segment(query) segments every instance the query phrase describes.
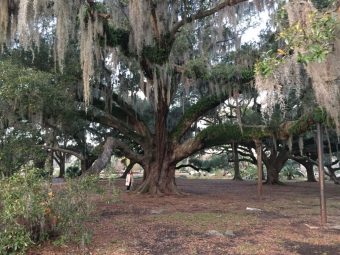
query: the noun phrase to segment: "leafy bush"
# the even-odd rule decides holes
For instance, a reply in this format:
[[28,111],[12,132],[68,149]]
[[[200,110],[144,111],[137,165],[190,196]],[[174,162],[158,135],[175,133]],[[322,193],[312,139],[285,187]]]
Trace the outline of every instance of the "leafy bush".
[[[245,169],[241,171],[241,174],[242,178],[249,180],[257,180],[258,178],[258,170],[256,165],[250,165],[245,168]],[[266,169],[264,165],[263,166],[263,171],[266,176]]]
[[189,163],[203,170],[210,172],[220,170],[218,169],[223,169],[227,168],[228,164],[228,160],[225,156],[221,155],[213,155],[208,159],[206,159],[202,160],[197,157],[193,157],[189,159]]
[[0,185],[2,188],[0,195],[0,227],[2,230],[0,233],[0,254],[23,254],[28,247],[34,243],[59,236],[59,241],[63,242],[71,240],[84,244],[89,242],[91,234],[84,226],[84,222],[88,220],[94,208],[93,203],[89,203],[89,193],[99,192],[98,185],[98,178],[90,177],[86,177],[78,179],[70,179],[62,186],[58,192],[53,192],[51,188],[51,184],[38,173],[36,169],[30,169],[23,172],[15,174],[13,176],[0,181]]
[[302,177],[304,176],[299,170],[296,164],[293,163],[289,160],[283,168],[280,173],[280,175],[286,178],[287,180],[291,180],[296,178],[297,177]]
[[28,232],[22,226],[15,224],[16,225],[12,225],[5,227],[0,225],[0,228],[5,230],[0,232],[0,253],[1,255],[16,254],[24,254],[26,249],[32,244],[32,242]]
[[77,177],[81,175],[81,171],[79,167],[77,166],[69,166],[66,170],[65,174],[67,178],[73,178]]
[[0,236],[0,254],[7,254],[24,252],[27,247],[34,242],[44,240],[48,235],[48,231],[46,225],[46,221],[45,212],[48,201],[49,185],[34,171],[26,171],[26,173],[17,173],[10,177],[1,181],[2,193],[1,191],[0,198],[2,209],[0,213],[0,225],[2,225],[3,230]]
[[254,165],[250,165],[242,171],[241,170],[241,174],[242,178],[249,180],[256,180],[258,176],[258,171],[256,166]]
[[83,224],[85,221],[89,220],[94,208],[94,204],[89,202],[89,193],[99,193],[103,191],[97,187],[98,178],[89,176],[78,179],[68,179],[64,188],[55,194],[51,208],[52,212],[57,216],[57,221],[55,229],[60,236],[58,242],[63,242],[68,240],[72,240],[80,243],[83,245],[89,242],[90,233]]

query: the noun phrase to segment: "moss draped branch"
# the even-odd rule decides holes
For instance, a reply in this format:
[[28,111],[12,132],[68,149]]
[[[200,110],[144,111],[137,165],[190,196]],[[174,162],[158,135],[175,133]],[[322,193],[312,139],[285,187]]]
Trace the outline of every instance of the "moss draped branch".
[[180,29],[182,27],[186,24],[212,15],[222,9],[228,6],[233,6],[245,1],[247,0],[225,0],[220,3],[209,9],[203,11],[201,10],[198,11],[194,14],[186,18],[181,20],[174,25],[171,31],[171,34],[174,39],[175,35]]
[[240,125],[226,124],[222,124],[220,125],[215,125],[208,127],[200,132],[196,137],[188,140],[182,144],[177,147],[174,152],[174,159],[179,161],[203,149],[208,148],[215,146],[227,144],[233,142],[252,141],[250,140],[259,139],[272,136],[272,132],[265,127],[251,127],[243,126],[243,134],[239,126]]
[[269,137],[273,134],[268,128],[264,127],[255,127],[243,126],[243,133],[238,125],[226,124],[222,124],[218,125],[211,126],[203,130],[197,135],[196,139],[201,140],[205,148],[214,146],[221,145],[233,142],[240,142],[247,141]]
[[325,111],[324,111],[320,108],[315,108],[312,112],[305,114],[295,121],[292,121],[286,122],[281,125],[279,130],[277,136],[280,139],[285,140],[289,138],[289,136],[295,135],[299,135],[304,133],[313,125],[317,123],[322,123],[326,121],[327,119],[327,115]]
[[[93,106],[88,114],[93,114],[98,113],[101,111],[100,115],[106,116],[106,123],[110,125],[116,125],[111,127],[113,127],[123,132],[123,130],[130,130],[128,131],[136,133],[141,136],[142,136],[146,139],[150,140],[151,134],[150,130],[144,122],[141,116],[127,103],[117,94],[112,92],[112,101],[113,101],[111,110],[110,114],[105,111],[105,104],[103,101],[94,99]],[[100,123],[101,122],[96,116],[96,121]],[[118,127],[122,125],[122,130]],[[95,117],[94,115],[90,117]],[[113,123],[115,121],[118,123]],[[123,133],[127,134],[126,132]]]
[[227,93],[222,95],[218,96],[207,97],[202,99],[188,109],[182,117],[179,122],[172,134],[172,137],[178,142],[181,138],[189,129],[194,122],[205,113],[221,104],[221,102],[225,101],[228,97]]
[[121,119],[120,118],[101,110],[94,107],[91,108],[91,109],[87,111],[86,116],[87,119],[105,126],[111,127],[116,129],[128,137],[129,137],[142,146],[145,146],[146,140],[144,134],[140,134],[135,131],[137,130],[132,129],[128,122]]
[[[112,97],[113,101],[117,103],[120,107],[121,110],[128,116],[130,121],[132,121],[132,123],[138,132],[143,135],[147,137],[147,139],[150,139],[151,135],[151,133],[149,129],[142,119],[142,117],[127,103],[117,94],[113,92]],[[113,113],[114,115],[114,111],[112,111]]]

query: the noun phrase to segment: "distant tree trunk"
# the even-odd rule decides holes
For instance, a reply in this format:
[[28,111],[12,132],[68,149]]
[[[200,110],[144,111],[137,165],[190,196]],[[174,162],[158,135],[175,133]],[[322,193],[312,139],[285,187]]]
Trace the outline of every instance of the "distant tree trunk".
[[82,161],[81,159],[80,165],[80,169],[82,174],[86,172],[87,168],[87,161],[88,160],[84,159]]
[[316,180],[313,168],[314,167],[313,163],[312,163],[308,161],[303,164],[302,165],[306,168],[307,176],[307,182],[317,182],[317,180]]
[[[89,170],[92,165],[93,165],[97,158],[92,156],[91,157],[89,156],[85,156],[85,159],[81,160],[80,168],[81,172],[81,174],[88,172],[90,172],[87,170]],[[103,164],[103,168],[104,167],[107,165]]]
[[303,166],[306,168],[307,176],[307,182],[316,182],[314,171],[314,165],[311,163],[309,163]]
[[232,145],[234,161],[234,175],[233,180],[243,181],[241,180],[243,180],[240,173],[239,164],[239,160],[238,149],[237,151],[238,147],[238,143],[233,142]]
[[58,151],[54,153],[55,157],[56,158],[54,158],[58,165],[60,170],[59,173],[58,177],[60,178],[64,178],[65,174],[65,170],[66,154],[63,152],[58,152]]
[[47,168],[49,172],[49,176],[53,177],[54,168],[53,165],[53,156],[54,152],[52,151],[50,151],[47,159]]
[[292,159],[304,166],[306,170],[307,174],[307,182],[317,182],[316,178],[315,177],[313,168],[314,164],[310,161],[307,159],[301,159],[293,157]]
[[267,171],[267,177],[266,184],[282,184],[279,180],[279,174],[284,165],[288,159],[289,152],[286,150],[282,150],[278,152],[274,149],[271,150],[271,155],[268,157],[264,155],[263,156],[263,161],[266,167]]
[[267,178],[265,183],[268,184],[280,184],[279,177],[279,171],[276,169],[274,167],[271,163],[270,165],[266,165],[267,173]]
[[331,166],[326,166],[328,170],[330,179],[333,180],[334,184],[340,184],[340,178],[339,178],[336,176],[335,171]]
[[127,174],[129,173],[136,163],[137,162],[130,161],[130,164],[129,164],[124,172],[120,178],[126,178]]
[[66,161],[65,157],[65,153],[62,153],[62,155],[60,159],[60,163],[59,166],[60,170],[59,175],[58,177],[60,178],[64,178],[65,174],[65,161]]
[[95,173],[99,174],[101,170],[103,170],[107,165],[109,163],[112,156],[113,147],[114,141],[111,137],[108,137],[105,142],[103,146],[103,150],[101,154],[93,163],[89,169],[85,169],[90,173]]

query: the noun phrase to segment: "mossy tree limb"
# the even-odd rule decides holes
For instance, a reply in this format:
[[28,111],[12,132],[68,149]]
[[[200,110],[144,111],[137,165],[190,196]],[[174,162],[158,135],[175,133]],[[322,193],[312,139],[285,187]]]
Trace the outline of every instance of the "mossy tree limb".
[[177,146],[174,151],[174,160],[179,161],[203,149],[226,144],[229,144],[233,142],[245,142],[252,141],[255,139],[259,139],[269,137],[272,135],[272,132],[268,129],[264,127],[251,127],[243,126],[243,134],[239,126],[240,125],[226,124],[221,124],[219,125],[215,125],[208,127],[200,132],[195,138],[190,139],[183,143]]
[[150,139],[151,133],[148,127],[140,115],[132,108],[130,104],[127,103],[117,94],[113,92],[111,97],[112,101],[112,105],[110,110],[106,110],[105,102],[97,99],[93,99],[93,106],[89,110],[87,114],[93,114],[92,118],[96,118],[96,113],[107,116],[107,118],[111,119],[113,118],[117,120],[117,127],[114,127],[118,129],[118,126],[122,126],[122,128],[127,128],[141,136],[143,136],[147,139]]
[[199,117],[203,115],[210,110],[220,105],[221,103],[222,102],[228,98],[228,94],[224,94],[220,96],[218,96],[206,97],[202,99],[188,109],[187,109],[185,113],[180,120],[172,134],[173,139],[179,141],[183,135],[187,132],[193,123],[198,120]]
[[310,129],[314,124],[318,123],[322,123],[326,121],[327,119],[327,115],[325,111],[324,111],[320,108],[315,108],[312,112],[305,114],[295,121],[289,121],[282,124],[281,124],[280,128],[277,133],[277,137],[280,139],[285,140],[289,138],[289,136],[299,135],[304,133]]

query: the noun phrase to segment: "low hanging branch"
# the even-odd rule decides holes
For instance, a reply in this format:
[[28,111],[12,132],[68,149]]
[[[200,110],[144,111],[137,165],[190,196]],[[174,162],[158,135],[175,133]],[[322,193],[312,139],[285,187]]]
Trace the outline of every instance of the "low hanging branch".
[[173,157],[175,162],[177,160],[179,161],[203,149],[230,143],[234,141],[241,142],[247,142],[252,141],[255,139],[260,139],[272,137],[274,132],[278,134],[278,139],[287,140],[290,136],[304,133],[313,125],[317,122],[323,122],[326,118],[325,114],[318,108],[311,113],[304,115],[298,120],[282,124],[278,131],[274,131],[265,126],[243,126],[243,133],[238,125],[224,124],[210,126],[198,133],[196,137],[188,140],[175,148]]
[[81,160],[83,160],[86,158],[81,154],[76,152],[68,149],[57,147],[50,146],[44,145],[42,145],[42,148],[53,151],[57,151],[66,153],[74,156]]
[[199,171],[201,170],[209,172],[210,171],[212,170],[209,168],[198,167],[192,164],[182,164],[177,166],[176,165],[176,169],[179,169],[187,167],[193,168],[194,170]]

